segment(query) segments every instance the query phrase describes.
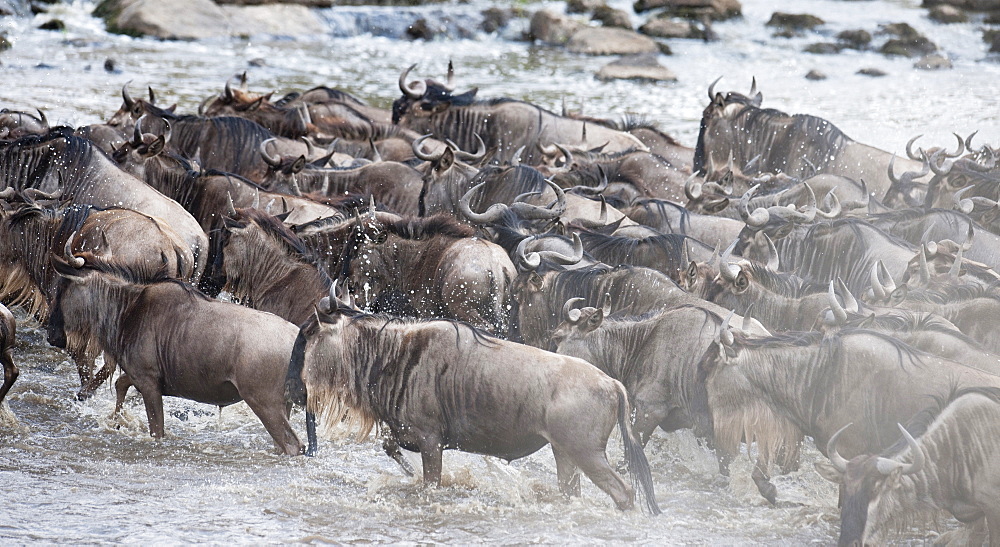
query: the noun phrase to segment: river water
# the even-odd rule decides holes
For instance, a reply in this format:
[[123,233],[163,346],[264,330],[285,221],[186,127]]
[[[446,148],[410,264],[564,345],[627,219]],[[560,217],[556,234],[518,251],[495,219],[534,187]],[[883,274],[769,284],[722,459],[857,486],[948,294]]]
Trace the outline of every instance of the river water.
[[[730,479],[719,477],[714,459],[688,432],[655,435],[646,450],[663,514],[656,518],[614,510],[611,500],[585,478],[582,498],[566,500],[557,491],[553,458],[548,449],[510,464],[492,458],[446,452],[443,487],[431,490],[403,475],[375,441],[323,440],[317,458],[273,456],[269,436],[243,403],[222,410],[173,398],[166,401],[166,439],[149,439],[141,399],[131,395],[123,419],[112,419],[113,393],[109,386],[87,402],[75,402],[76,372],[64,353],[46,346],[42,329],[21,314],[15,354],[23,373],[0,411],[0,540],[4,543],[269,543],[290,541],[347,543],[495,543],[828,544],[837,540],[836,490],[816,474],[811,463],[821,456],[810,444],[805,447],[801,471],[775,478],[780,502],[771,507],[755,492],[746,457],[735,462]],[[120,106],[120,86],[131,80],[133,95],[152,85],[162,104],[178,103],[180,111],[194,112],[198,103],[257,58],[264,63],[249,67],[250,89],[284,92],[324,85],[343,88],[375,104],[387,107],[399,93],[395,82],[402,68],[418,61],[420,75],[442,78],[449,58],[456,63],[458,88],[479,86],[481,95],[523,98],[558,111],[564,98],[570,108],[595,116],[642,115],[693,147],[709,82],[724,75],[717,89],[746,91],[755,76],[767,107],[824,116],[859,141],[901,153],[908,138],[924,133],[920,144],[953,146],[952,131],[964,136],[978,130],[982,142],[1000,142],[996,92],[1000,66],[981,40],[981,23],[941,26],[928,20],[918,1],[744,0],[744,19],[715,24],[721,42],[671,41],[674,56],[660,58],[680,79],[671,84],[600,83],[592,75],[611,58],[578,56],[507,39],[527,24],[518,20],[502,36],[478,35],[472,39],[413,42],[397,39],[402,14],[447,13],[463,27],[474,28],[484,4],[476,3],[396,10],[379,8],[324,10],[330,35],[310,38],[262,37],[194,42],[167,42],[106,34],[100,21],[90,17],[91,1],[57,5],[49,15],[0,21],[14,48],[0,55],[0,107],[18,109],[42,108],[52,123],[79,125],[104,121]],[[912,69],[913,60],[855,51],[823,56],[800,53],[807,43],[830,40],[840,30],[862,28],[875,34],[879,24],[906,21],[932,39],[954,63],[954,69],[930,72]],[[816,32],[792,39],[773,38],[764,24],[773,11],[814,13],[828,22]],[[34,27],[55,15],[66,22],[65,32],[40,31]],[[920,542],[935,534],[911,531],[899,541]],[[876,79],[855,73],[868,66],[889,74]],[[815,67],[830,76],[821,82],[803,79]],[[107,73],[102,67],[108,57],[116,60],[119,73]],[[620,459],[620,440],[612,437],[610,455]],[[297,410],[292,417],[301,434],[303,417]]]

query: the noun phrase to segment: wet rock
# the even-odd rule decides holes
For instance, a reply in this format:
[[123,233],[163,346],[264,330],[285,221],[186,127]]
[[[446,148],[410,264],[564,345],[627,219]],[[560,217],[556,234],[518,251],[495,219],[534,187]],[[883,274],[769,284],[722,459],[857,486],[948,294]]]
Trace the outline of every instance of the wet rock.
[[582,24],[565,15],[548,10],[540,10],[532,16],[529,26],[529,39],[540,41],[552,45],[562,45],[567,43],[572,35],[583,28]]
[[677,76],[659,62],[655,54],[644,54],[624,57],[603,66],[596,75],[597,79],[604,81],[620,79],[647,81],[677,81]]
[[222,10],[230,27],[230,35],[239,36],[249,36],[263,34],[282,36],[303,36],[325,34],[326,26],[318,15],[311,9],[305,6],[289,4],[269,4],[257,6],[223,6]]
[[893,23],[891,24],[882,24],[879,28],[879,34],[892,36],[901,39],[910,39],[917,38],[922,36],[919,32],[907,23]]
[[657,43],[650,38],[633,31],[616,28],[604,28],[584,27],[576,32],[571,36],[567,45],[568,50],[574,53],[581,53],[595,55],[629,55],[645,53],[654,53],[659,51]]
[[117,69],[117,62],[112,58],[108,58],[104,61],[103,66],[104,70],[109,73],[117,73],[121,72]]
[[780,12],[774,12],[769,20],[766,24],[766,26],[796,31],[809,30],[821,25],[825,24],[825,21],[818,17],[810,14],[796,14]]
[[872,36],[868,31],[861,29],[854,30],[846,30],[837,34],[836,37],[841,44],[848,48],[860,50],[866,49],[872,40]]
[[827,79],[827,75],[819,70],[811,69],[805,76],[806,79],[816,81],[823,80]]
[[923,57],[914,64],[914,68],[925,70],[933,70],[948,69],[952,68],[952,62],[945,56],[938,54],[931,54]]
[[631,18],[628,13],[622,10],[612,8],[606,5],[601,5],[594,9],[592,19],[593,20],[601,22],[604,27],[611,27],[632,30],[632,25]]
[[994,12],[986,15],[984,19],[984,23],[994,25],[1000,25],[1000,11]]
[[4,35],[0,35],[0,52],[8,50],[12,47],[12,45],[8,38]]
[[665,17],[658,17],[649,20],[639,28],[640,32],[649,36],[660,38],[703,38],[703,32],[692,22],[684,20],[676,20]]
[[887,75],[887,73],[877,68],[869,67],[867,68],[863,68],[857,71],[857,74],[872,77],[882,77]]
[[931,8],[928,14],[929,18],[940,23],[962,23],[968,21],[968,15],[960,9],[949,5],[939,5]]
[[65,24],[62,20],[58,19],[52,19],[38,26],[39,29],[43,30],[60,31],[65,30]]
[[605,5],[604,0],[568,0],[566,4],[566,13],[591,13],[599,7]]
[[985,11],[1000,10],[1000,0],[924,0],[921,7],[932,7],[940,5],[948,5],[971,11]]
[[655,9],[664,8],[666,13],[670,15],[694,19],[700,19],[706,16],[714,20],[724,20],[742,15],[742,4],[737,0],[637,0],[632,7],[639,13]]
[[802,50],[805,52],[815,54],[833,54],[840,53],[845,46],[837,43],[822,42],[824,43],[815,43],[807,46]]
[[432,40],[437,35],[445,31],[443,27],[429,21],[425,18],[422,17],[412,23],[407,30],[407,36],[412,39]]
[[986,43],[990,44],[990,52],[1000,52],[1000,30],[985,30],[983,34],[983,38]]
[[927,38],[922,36],[915,37],[917,38],[901,39],[890,39],[880,48],[880,52],[886,55],[890,55],[910,57],[915,57],[927,55],[938,50],[937,46]]
[[480,28],[483,32],[490,33],[496,32],[506,27],[515,16],[514,10],[509,8],[492,7],[482,11],[483,21]]

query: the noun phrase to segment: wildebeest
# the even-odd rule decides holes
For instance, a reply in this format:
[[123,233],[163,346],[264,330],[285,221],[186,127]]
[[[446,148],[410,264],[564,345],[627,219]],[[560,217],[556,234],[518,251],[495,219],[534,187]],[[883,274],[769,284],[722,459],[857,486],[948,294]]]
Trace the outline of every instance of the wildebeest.
[[922,422],[908,426],[926,430],[915,437],[900,424],[904,440],[880,455],[859,455],[848,460],[839,454],[837,443],[840,431],[829,440],[827,451],[830,462],[817,462],[816,467],[822,476],[840,485],[842,490],[841,525],[839,545],[881,544],[887,540],[887,532],[906,523],[912,515],[938,510],[948,511],[972,530],[967,545],[982,545],[988,525],[990,546],[1000,545],[1000,412],[1000,390],[993,388],[972,388],[959,391],[944,404],[921,413]]
[[[384,446],[388,454],[403,464],[399,448],[421,452],[424,483],[440,484],[444,448],[495,456],[509,461],[529,455],[551,443],[561,490],[567,494],[579,494],[579,468],[622,509],[632,508],[637,487],[651,512],[659,514],[647,460],[629,424],[630,408],[625,387],[585,361],[493,338],[459,322],[402,320],[363,314],[338,299],[332,288],[330,297],[322,301],[316,316],[301,327],[289,369],[289,392],[294,395],[304,386],[308,408],[333,426],[343,422],[355,427],[361,439],[377,424],[386,436]],[[623,439],[626,460],[633,484],[629,486],[608,462],[605,451],[608,437],[617,422]]]
[[600,125],[561,116],[535,105],[507,98],[484,100],[476,100],[477,88],[461,94],[454,94],[452,85],[429,80],[406,83],[411,67],[400,75],[399,86],[404,95],[394,101],[392,111],[393,122],[424,134],[430,133],[452,140],[463,150],[473,150],[476,144],[475,135],[479,135],[488,148],[496,150],[495,162],[509,162],[520,148],[525,148],[522,160],[530,165],[538,155],[540,145],[558,143],[589,149],[605,144],[605,152],[618,152],[630,149],[647,150],[646,146],[632,135]]
[[85,139],[60,132],[54,132],[42,137],[31,136],[7,143],[0,143],[0,186],[11,187],[20,192],[29,187],[51,193],[61,190],[63,198],[78,204],[88,204],[103,208],[120,207],[131,209],[164,221],[178,234],[190,249],[194,259],[195,277],[203,270],[208,244],[207,236],[192,216],[178,204],[117,167],[109,157]]
[[916,350],[883,333],[861,329],[847,329],[826,336],[816,332],[795,332],[760,338],[751,338],[723,328],[718,346],[707,351],[700,365],[707,378],[708,404],[712,411],[716,442],[721,449],[735,454],[741,440],[757,443],[760,459],[756,472],[766,474],[772,460],[788,464],[787,458],[796,454],[803,435],[811,435],[822,452],[835,432],[848,423],[858,424],[841,437],[840,450],[849,457],[864,453],[879,453],[898,439],[896,423],[907,421],[926,406],[932,397],[943,397],[953,389],[969,387],[1000,387],[1000,377]]
[[500,246],[474,236],[474,230],[446,215],[437,215],[425,218],[401,218],[371,210],[354,218],[325,227],[317,223],[297,228],[298,234],[332,278],[346,278],[357,293],[358,304],[372,311],[427,318],[449,318],[463,320],[503,338],[508,335],[511,311],[511,284],[516,274],[513,263]]
[[14,345],[16,334],[16,322],[12,313],[4,306],[0,303],[0,364],[2,364],[4,376],[2,386],[0,386],[0,403],[2,403],[12,386],[19,376],[19,370],[13,360],[11,353],[11,349]]
[[143,396],[151,436],[159,439],[164,435],[163,395],[176,396],[222,407],[245,400],[271,435],[280,451],[289,455],[302,454],[303,446],[288,422],[289,411],[284,394],[284,381],[297,330],[294,325],[274,315],[210,299],[183,282],[169,279],[162,270],[128,267],[84,253],[69,258],[69,262],[53,254],[53,266],[63,278],[47,325],[47,340],[55,347],[66,347],[66,332],[83,323],[90,324],[101,346],[126,373],[116,383],[118,409],[130,385],[134,385]]
[[5,108],[0,111],[0,139],[7,140],[11,140],[30,135],[45,135],[49,130],[49,126],[46,118],[44,114],[40,109],[36,109],[37,116],[28,112],[14,111]]
[[[732,154],[736,165],[745,165],[760,155],[755,164],[758,172],[784,173],[800,179],[820,173],[834,173],[857,181],[864,180],[879,199],[885,194],[892,182],[888,177],[888,165],[893,156],[886,152],[853,140],[828,121],[811,115],[789,115],[773,109],[760,109],[762,96],[753,85],[748,96],[733,91],[726,94],[714,93],[714,83],[709,88],[709,104],[704,111],[694,157],[694,171],[705,172],[708,157],[725,158]],[[904,158],[899,161],[903,171],[918,171],[922,163]]]

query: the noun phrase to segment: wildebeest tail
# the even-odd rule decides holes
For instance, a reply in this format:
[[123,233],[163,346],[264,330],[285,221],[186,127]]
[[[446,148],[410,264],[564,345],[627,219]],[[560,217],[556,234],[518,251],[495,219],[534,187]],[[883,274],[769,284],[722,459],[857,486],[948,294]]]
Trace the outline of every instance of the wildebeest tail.
[[[287,403],[292,405],[305,406],[307,401],[307,389],[302,377],[304,366],[304,360],[306,340],[305,334],[300,330],[294,343],[285,382],[285,398]],[[317,444],[315,415],[307,410],[306,414],[307,428],[307,442],[306,455],[311,456],[315,455]]]
[[656,501],[651,473],[648,462],[643,450],[642,446],[635,435],[630,422],[631,410],[624,386],[616,382],[618,391],[618,423],[623,441],[625,457],[633,488],[637,495],[641,494],[645,501],[648,510],[653,516],[661,513]]

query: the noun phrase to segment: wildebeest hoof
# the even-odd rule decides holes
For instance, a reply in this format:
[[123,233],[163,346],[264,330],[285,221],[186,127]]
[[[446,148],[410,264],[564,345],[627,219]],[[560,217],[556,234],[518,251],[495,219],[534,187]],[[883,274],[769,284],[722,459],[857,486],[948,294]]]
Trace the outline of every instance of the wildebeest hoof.
[[776,499],[777,489],[771,482],[767,482],[757,484],[760,493],[770,504],[775,505],[776,503]]
[[622,460],[617,463],[615,468],[618,473],[623,475],[627,473],[628,472],[628,468],[626,460]]

